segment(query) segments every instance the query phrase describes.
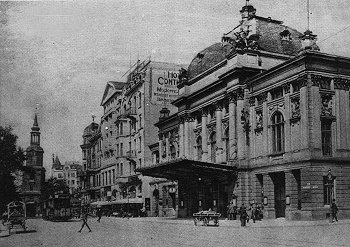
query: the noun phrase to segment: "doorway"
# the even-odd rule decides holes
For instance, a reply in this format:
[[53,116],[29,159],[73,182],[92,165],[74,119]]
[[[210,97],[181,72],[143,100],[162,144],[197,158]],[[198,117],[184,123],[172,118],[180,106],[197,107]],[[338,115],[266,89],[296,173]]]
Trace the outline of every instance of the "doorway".
[[285,197],[286,199],[285,186],[285,173],[283,172],[278,172],[276,173],[272,173],[271,176],[272,179],[274,184],[275,206],[275,210],[276,218],[285,217],[286,204]]

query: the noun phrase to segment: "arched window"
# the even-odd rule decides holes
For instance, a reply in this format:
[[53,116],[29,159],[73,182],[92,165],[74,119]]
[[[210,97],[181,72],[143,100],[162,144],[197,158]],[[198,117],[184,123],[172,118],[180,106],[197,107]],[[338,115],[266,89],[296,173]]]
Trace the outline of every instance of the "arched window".
[[202,139],[200,135],[197,139],[196,143],[197,155],[197,159],[200,160],[202,159]]
[[226,157],[226,161],[229,161],[230,157],[230,152],[229,137],[229,129],[228,127],[225,131],[224,136],[225,143]]
[[279,112],[277,112],[273,114],[272,119],[272,135],[273,141],[272,139],[273,149],[273,153],[279,153],[284,151],[284,138],[285,140],[284,133],[284,120],[283,115]]
[[211,155],[211,160],[212,162],[216,162],[216,132],[213,132],[210,137],[210,141]]

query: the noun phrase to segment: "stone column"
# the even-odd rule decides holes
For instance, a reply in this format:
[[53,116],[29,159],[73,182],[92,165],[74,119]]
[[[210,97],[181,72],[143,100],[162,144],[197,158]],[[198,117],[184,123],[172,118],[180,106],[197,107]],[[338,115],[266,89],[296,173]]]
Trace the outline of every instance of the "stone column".
[[275,218],[275,201],[274,184],[272,179],[270,175],[268,174],[264,174],[263,177],[263,185],[264,197],[266,197],[268,202],[267,205],[264,205],[264,218]]
[[246,138],[246,134],[244,131],[243,126],[241,122],[241,118],[242,112],[244,109],[244,90],[242,89],[238,89],[237,92],[237,116],[236,120],[237,132],[237,155],[238,159],[243,159],[245,154]]
[[179,156],[180,158],[184,156],[184,120],[181,116],[180,118],[179,133],[178,132],[179,138]]
[[222,104],[221,102],[217,102],[216,105],[216,144],[217,148],[216,155],[217,159],[216,161],[217,163],[221,163],[223,160],[223,150],[222,131]]
[[202,161],[207,161],[208,159],[208,154],[207,133],[207,115],[208,113],[206,109],[202,109],[202,123],[201,121],[202,131],[201,135],[202,139],[202,153],[203,151],[202,157]]
[[188,159],[189,157],[189,151],[190,139],[190,135],[189,130],[190,120],[189,116],[186,116],[184,122],[184,157]]
[[167,161],[170,160],[170,147],[169,138],[170,134],[169,132],[165,134],[166,146],[166,159]]
[[161,163],[163,160],[163,148],[162,150],[163,146],[162,139],[162,134],[159,134],[159,142],[158,140],[159,146],[159,162]]
[[230,155],[229,160],[231,160],[237,158],[237,145],[236,126],[236,121],[237,115],[236,111],[237,105],[236,107],[237,101],[236,94],[232,93],[229,96],[229,146],[230,148],[229,157]]

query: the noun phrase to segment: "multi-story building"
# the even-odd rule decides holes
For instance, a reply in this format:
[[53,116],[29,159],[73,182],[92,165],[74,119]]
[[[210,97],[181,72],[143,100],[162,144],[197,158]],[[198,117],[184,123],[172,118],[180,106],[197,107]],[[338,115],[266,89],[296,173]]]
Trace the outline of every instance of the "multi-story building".
[[[290,219],[317,219],[326,218],[332,199],[336,199],[343,217],[349,217],[350,201],[348,190],[350,183],[350,130],[348,122],[350,118],[349,90],[350,84],[350,58],[342,57],[321,53],[316,43],[316,37],[309,29],[303,34],[273,19],[257,16],[255,8],[248,4],[241,9],[242,20],[238,26],[222,37],[222,42],[213,45],[198,53],[189,66],[180,76],[179,92],[180,97],[172,103],[178,107],[178,112],[166,118],[161,118],[157,125],[159,129],[159,143],[151,146],[154,151],[154,166],[138,169],[143,175],[167,178],[177,182],[162,184],[162,190],[155,188],[154,196],[161,200],[164,209],[164,199],[169,201],[167,207],[173,207],[179,217],[191,216],[194,212],[211,208],[225,215],[227,206],[230,201],[239,206],[242,203],[249,204],[255,202],[264,204],[264,216],[268,218],[283,217]],[[175,142],[179,144],[179,153],[170,151]]]
[[84,204],[96,201],[100,199],[99,177],[98,175],[101,164],[100,154],[101,152],[101,133],[99,125],[93,121],[93,122],[84,129],[83,136],[83,144],[80,146],[82,150],[82,171],[78,172],[78,176],[80,180],[80,186]]
[[28,217],[38,216],[41,212],[41,192],[42,186],[45,180],[45,169],[43,166],[43,155],[44,151],[40,144],[40,130],[37,119],[37,115],[35,113],[34,123],[32,128],[30,141],[30,146],[26,150],[26,166],[31,169],[26,169],[22,174],[22,181],[20,193],[21,200],[26,204],[26,213]]
[[82,171],[82,167],[79,162],[70,161],[64,163],[66,164],[62,165],[57,155],[55,159],[53,154],[53,164],[51,170],[51,177],[59,179],[64,180],[69,188],[69,193],[72,194],[76,193],[81,186],[80,181],[80,177],[77,175]]
[[[148,166],[152,164],[152,157],[151,150],[147,147],[157,140],[157,131],[154,125],[158,119],[159,111],[166,106],[175,113],[175,107],[168,103],[177,98],[178,94],[178,90],[177,85],[180,66],[175,64],[156,62],[146,59],[145,61],[136,63],[130,70],[125,83],[119,82],[107,82],[101,105],[105,111],[101,119],[100,132],[101,136],[96,139],[101,141],[99,158],[100,164],[95,175],[96,184],[100,192],[99,202],[94,204],[117,204],[122,207],[129,203],[129,210],[138,210],[144,204],[149,213],[151,213],[151,197],[152,192],[150,186],[151,178],[142,176],[134,170],[138,168]],[[89,148],[94,147],[91,143],[93,137],[89,137],[86,144],[82,146],[82,150],[88,152]]]

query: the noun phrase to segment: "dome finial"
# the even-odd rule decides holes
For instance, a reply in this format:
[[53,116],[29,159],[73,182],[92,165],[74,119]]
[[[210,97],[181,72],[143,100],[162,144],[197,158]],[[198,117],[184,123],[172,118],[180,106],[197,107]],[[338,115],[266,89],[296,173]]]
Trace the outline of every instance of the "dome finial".
[[254,16],[255,16],[256,10],[249,2],[251,0],[246,0],[246,5],[242,7],[242,8],[240,12],[243,20],[244,19],[248,19]]

